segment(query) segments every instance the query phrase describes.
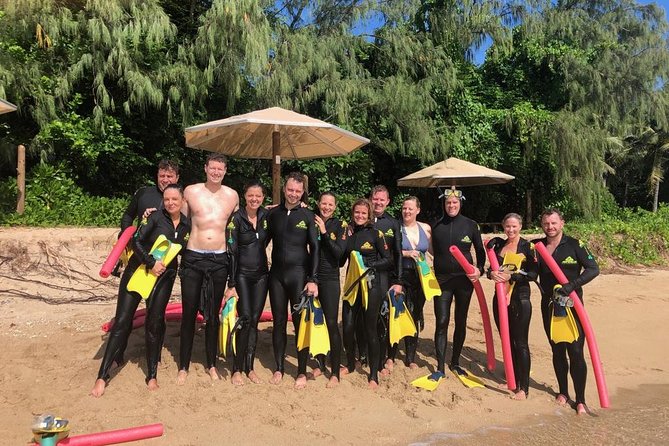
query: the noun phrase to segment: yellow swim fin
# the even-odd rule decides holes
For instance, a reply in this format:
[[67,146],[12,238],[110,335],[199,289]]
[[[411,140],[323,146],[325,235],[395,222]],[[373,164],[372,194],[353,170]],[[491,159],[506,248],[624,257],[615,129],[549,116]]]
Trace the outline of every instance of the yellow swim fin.
[[552,315],[550,323],[550,337],[553,342],[558,343],[564,342],[571,343],[575,341],[579,338],[579,330],[573,315],[571,308],[560,305],[554,301],[550,304],[553,306],[552,311]]
[[[127,285],[127,291],[137,292],[144,300],[148,298],[158,278],[144,265],[140,265],[133,274]],[[154,243],[151,249],[150,254],[157,260],[161,260],[166,267],[173,260],[183,247],[179,244],[170,242],[165,236],[161,234]]]
[[441,290],[435,275],[432,269],[428,264],[424,254],[422,252],[419,257],[415,261],[420,283],[426,300],[430,302],[433,298],[441,295]]
[[[525,255],[521,253],[520,254],[516,253],[508,252],[504,255],[503,264],[499,269],[510,273],[514,273],[520,270],[522,263],[525,259]],[[507,306],[510,302],[511,296],[515,285],[515,281],[514,283],[506,283],[507,299]]]
[[343,300],[348,302],[351,306],[355,304],[359,291],[362,299],[363,307],[367,310],[367,304],[369,289],[367,278],[373,271],[365,267],[362,255],[357,251],[352,251],[349,258],[349,263],[346,277],[343,290],[344,288]]
[[389,317],[389,341],[391,346],[395,345],[403,338],[409,336],[415,336],[417,333],[416,326],[411,315],[406,306],[404,293],[395,293],[394,290],[390,289],[387,294],[390,312]]
[[236,354],[235,335],[234,329],[236,322],[236,309],[237,297],[235,296],[231,296],[222,308],[220,318],[221,323],[219,329],[219,348],[221,353],[225,358],[227,355],[229,346],[231,345],[233,351],[233,355]]
[[484,387],[485,385],[481,379],[470,372],[466,370],[459,366],[455,366],[450,368],[452,372],[467,388]]
[[311,356],[315,357],[320,354],[327,355],[330,351],[330,346],[329,335],[322,307],[317,297],[310,297],[310,320],[306,322],[309,327],[309,351]]
[[433,373],[419,378],[418,378],[411,382],[411,385],[420,388],[430,391],[434,391],[438,387],[440,383],[445,377],[444,373],[437,371]]
[[297,350],[300,351],[304,349],[309,347],[310,343],[310,328],[308,317],[309,319],[309,310],[308,305],[300,310],[299,315],[300,320],[299,327],[299,331],[297,334]]

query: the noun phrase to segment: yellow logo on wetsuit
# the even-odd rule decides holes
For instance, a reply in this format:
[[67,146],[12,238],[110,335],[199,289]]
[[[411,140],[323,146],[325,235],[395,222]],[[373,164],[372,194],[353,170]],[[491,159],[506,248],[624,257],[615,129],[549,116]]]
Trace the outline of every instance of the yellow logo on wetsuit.
[[298,223],[297,223],[295,227],[301,229],[307,229],[307,225],[305,221],[303,220],[302,220]]
[[461,239],[461,242],[470,243],[471,243],[471,238],[470,240],[469,236],[466,236]]
[[336,234],[333,232],[331,232],[330,235],[331,240],[334,240],[332,241],[336,240]]
[[369,242],[365,242],[360,248],[361,252],[363,250],[373,250],[374,248]]
[[189,239],[190,233],[187,233],[184,238],[184,242],[187,242]]
[[577,264],[577,261],[572,258],[573,257],[569,256],[568,257],[564,259],[561,263],[564,264]]
[[394,237],[394,230],[393,232],[392,228],[390,228],[386,231],[385,235],[390,237]]
[[235,225],[233,221],[229,221],[231,222],[227,225],[227,229],[232,230],[236,229],[235,228]]
[[263,229],[266,230],[267,228],[267,220],[263,220]]

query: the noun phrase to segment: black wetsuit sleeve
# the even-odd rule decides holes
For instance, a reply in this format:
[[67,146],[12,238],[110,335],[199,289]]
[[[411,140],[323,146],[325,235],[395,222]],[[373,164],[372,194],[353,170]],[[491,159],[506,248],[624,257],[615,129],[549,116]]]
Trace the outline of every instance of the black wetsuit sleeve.
[[525,259],[522,268],[526,274],[515,273],[511,275],[511,280],[516,283],[529,283],[537,280],[538,274],[538,265],[536,257],[536,253],[532,244],[526,242],[523,243],[521,253],[525,255]]
[[575,248],[575,253],[579,264],[584,268],[578,277],[574,278],[570,282],[574,287],[574,289],[578,289],[592,280],[599,275],[599,267],[593,256],[587,248],[585,244],[581,242],[577,242],[577,246]]
[[230,220],[226,226],[227,246],[229,260],[229,265],[228,270],[229,274],[228,281],[228,287],[233,288],[236,286],[237,269],[239,264],[239,232],[240,222],[236,215],[238,214],[233,214],[230,219]]
[[139,194],[138,190],[133,196],[129,204],[121,218],[121,233],[127,228],[131,226],[134,220],[137,215],[138,210]]
[[401,285],[403,282],[403,274],[402,276],[403,269],[402,265],[403,261],[402,256],[402,232],[401,225],[398,220],[393,220],[396,222],[395,226],[394,235],[394,254],[395,278],[393,284],[397,284]]
[[146,224],[140,225],[140,226],[133,237],[132,242],[134,253],[138,256],[142,263],[146,265],[150,270],[155,265],[156,261],[152,255],[143,247],[148,241],[156,225],[156,219],[159,215],[157,212],[154,217],[153,213],[147,220]]
[[320,256],[319,237],[319,230],[315,222],[313,214],[312,214],[309,221],[308,228],[308,237],[307,242],[309,247],[310,265],[309,274],[307,278],[307,282],[311,282],[318,283],[318,273]]
[[377,254],[377,259],[367,262],[367,267],[375,269],[379,271],[385,271],[390,270],[393,266],[393,261],[390,255],[389,249],[384,236],[382,232],[377,231],[377,235],[375,238],[375,246]]
[[480,275],[484,275],[484,268],[486,260],[486,254],[481,235],[480,228],[478,224],[474,223],[474,227],[472,240],[474,247],[476,258],[476,262]]
[[327,231],[326,234],[321,234],[321,241],[323,250],[331,254],[332,258],[336,259],[339,264],[344,253],[346,246],[346,240],[344,236],[346,228],[345,224],[341,223],[338,227],[335,233],[336,239],[332,240]]

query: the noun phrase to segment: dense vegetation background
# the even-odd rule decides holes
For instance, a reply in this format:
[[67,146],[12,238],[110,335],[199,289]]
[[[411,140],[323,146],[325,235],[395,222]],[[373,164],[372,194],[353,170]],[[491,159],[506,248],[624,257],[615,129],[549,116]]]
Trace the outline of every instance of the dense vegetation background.
[[[284,172],[298,168],[309,174],[311,195],[332,188],[341,198],[340,212],[355,197],[367,194],[371,184],[387,184],[394,196],[417,193],[424,201],[424,214],[437,215],[435,191],[395,188],[397,178],[451,155],[504,171],[517,177],[509,185],[467,189],[466,214],[480,221],[499,221],[507,211],[518,211],[532,222],[546,206],[559,206],[571,220],[635,219],[625,208],[655,210],[669,195],[664,179],[669,142],[668,102],[669,52],[665,14],[660,7],[627,0],[551,1],[439,0],[0,0],[0,95],[19,106],[18,112],[0,116],[0,223],[115,225],[130,193],[154,179],[156,160],[169,156],[183,165],[182,182],[201,181],[204,152],[184,148],[183,127],[271,106],[281,106],[328,121],[369,138],[372,144],[347,157],[283,164]],[[14,213],[16,145],[27,145],[29,176],[26,214],[19,216]],[[256,160],[232,160],[226,182],[237,188],[253,176],[270,185],[270,163]],[[485,62],[476,66],[472,56],[487,47]]]

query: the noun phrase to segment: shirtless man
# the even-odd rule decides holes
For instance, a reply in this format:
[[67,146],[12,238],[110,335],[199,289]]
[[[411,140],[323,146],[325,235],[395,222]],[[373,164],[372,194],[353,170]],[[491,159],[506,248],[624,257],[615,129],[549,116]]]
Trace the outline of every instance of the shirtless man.
[[187,377],[191,357],[197,311],[202,313],[206,321],[205,338],[206,365],[210,376],[214,381],[220,379],[216,366],[220,320],[218,316],[224,294],[228,297],[237,293],[234,288],[224,292],[229,273],[234,269],[230,263],[231,259],[227,252],[225,229],[230,216],[238,208],[239,200],[237,192],[222,184],[227,168],[227,158],[219,154],[210,154],[205,164],[206,182],[192,185],[185,188],[183,213],[191,218],[191,231],[186,250],[183,256],[181,272],[182,306],[182,318],[180,338],[180,360],[177,384],[184,384]]

